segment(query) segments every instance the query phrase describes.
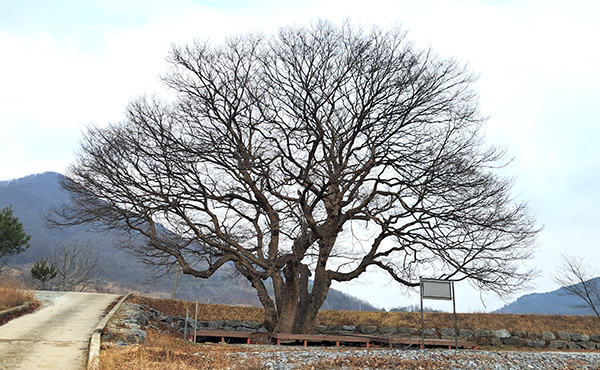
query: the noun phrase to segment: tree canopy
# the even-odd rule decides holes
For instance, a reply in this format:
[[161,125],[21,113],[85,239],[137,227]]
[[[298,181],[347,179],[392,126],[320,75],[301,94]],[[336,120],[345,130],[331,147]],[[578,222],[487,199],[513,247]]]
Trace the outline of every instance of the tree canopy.
[[26,250],[29,246],[30,237],[25,232],[23,226],[19,221],[17,217],[13,216],[12,207],[8,207],[0,210],[0,260],[4,257],[20,253]]
[[[505,164],[504,151],[484,144],[481,128],[484,123],[472,85],[476,78],[465,65],[413,45],[400,28],[363,30],[348,22],[338,25],[323,20],[306,27],[282,27],[276,35],[250,34],[232,37],[217,45],[200,40],[190,45],[174,46],[168,57],[170,68],[161,78],[173,93],[173,99],[144,96],[131,100],[122,123],[88,127],[77,160],[68,171],[64,186],[73,196],[74,206],[58,210],[63,225],[83,223],[145,235],[148,244],[132,247],[143,259],[159,264],[180,264],[184,273],[205,279],[224,265],[232,265],[253,285],[265,309],[267,325],[276,332],[309,332],[332,282],[353,281],[370,268],[382,270],[402,286],[418,286],[420,277],[467,280],[480,289],[505,294],[523,286],[532,276],[532,271],[520,269],[520,263],[531,256],[538,230],[525,204],[511,198],[512,180],[498,176],[496,169]],[[266,287],[272,283],[273,295]]]

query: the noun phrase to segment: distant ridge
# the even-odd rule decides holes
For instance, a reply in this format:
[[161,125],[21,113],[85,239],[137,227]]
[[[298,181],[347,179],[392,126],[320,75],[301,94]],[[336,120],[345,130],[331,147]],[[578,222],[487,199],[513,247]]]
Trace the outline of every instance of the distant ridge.
[[[12,257],[8,262],[9,266],[18,267],[26,273],[35,261],[42,257],[55,246],[64,242],[89,243],[100,256],[105,280],[99,288],[116,293],[134,292],[155,297],[170,297],[173,285],[172,276],[157,281],[150,281],[153,276],[151,268],[142,264],[132,255],[115,247],[115,242],[118,238],[117,233],[99,233],[91,232],[84,226],[78,226],[65,229],[47,229],[43,215],[53,207],[70,202],[69,195],[58,185],[65,176],[54,172],[47,172],[0,182],[0,209],[12,205],[13,213],[24,226],[25,232],[31,236],[30,247],[27,251]],[[198,279],[187,275],[181,276],[178,285],[177,298],[203,302],[260,306],[257,296],[246,280],[232,277],[230,272],[221,270],[208,279]],[[378,309],[367,302],[331,288],[323,309],[374,311]]]
[[[543,293],[534,293],[525,295],[520,297],[513,302],[493,312],[496,313],[536,314],[558,315],[594,315],[592,309],[572,307],[572,306],[585,303],[579,298],[568,294],[563,287],[554,291]],[[600,276],[590,280],[590,281],[600,285]]]

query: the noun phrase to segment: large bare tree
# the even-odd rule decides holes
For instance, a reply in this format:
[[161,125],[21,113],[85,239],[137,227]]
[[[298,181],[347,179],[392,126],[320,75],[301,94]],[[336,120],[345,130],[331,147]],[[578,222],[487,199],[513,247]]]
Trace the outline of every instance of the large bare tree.
[[48,254],[47,260],[55,269],[56,275],[51,281],[53,287],[60,291],[76,291],[83,292],[95,287],[102,279],[103,272],[99,265],[99,255],[95,253],[93,245],[83,242],[76,241],[72,242],[65,242],[54,247]]
[[[309,332],[333,282],[348,282],[371,269],[383,270],[402,286],[418,286],[420,276],[471,281],[477,288],[502,294],[514,291],[530,280],[532,271],[520,269],[519,264],[530,257],[538,230],[523,203],[516,202],[509,194],[513,182],[494,173],[496,168],[505,164],[502,150],[484,145],[480,130],[483,121],[472,85],[476,77],[464,65],[413,45],[400,28],[362,30],[345,21],[341,26],[323,20],[306,27],[284,27],[274,36],[255,34],[233,37],[216,46],[205,40],[173,49],[169,55],[170,71],[161,78],[174,93],[169,100],[146,95],[130,102],[123,122],[87,129],[77,160],[68,171],[64,187],[73,195],[73,206],[59,211],[63,224],[95,223],[99,228],[119,229],[146,237],[147,245],[134,248],[142,257],[155,263],[180,264],[183,273],[206,279],[224,265],[232,265],[254,286],[266,312],[266,324],[276,332]],[[272,284],[274,295],[269,295],[268,284]]]

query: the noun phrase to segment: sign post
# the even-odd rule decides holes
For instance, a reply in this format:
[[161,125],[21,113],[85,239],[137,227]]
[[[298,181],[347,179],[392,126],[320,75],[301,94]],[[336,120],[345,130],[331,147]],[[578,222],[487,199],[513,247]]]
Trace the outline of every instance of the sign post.
[[420,285],[421,321],[421,349],[424,349],[424,310],[423,299],[441,300],[452,300],[453,305],[455,340],[455,348],[458,349],[458,337],[457,320],[455,300],[454,281],[452,280],[430,279],[425,279],[421,278]]

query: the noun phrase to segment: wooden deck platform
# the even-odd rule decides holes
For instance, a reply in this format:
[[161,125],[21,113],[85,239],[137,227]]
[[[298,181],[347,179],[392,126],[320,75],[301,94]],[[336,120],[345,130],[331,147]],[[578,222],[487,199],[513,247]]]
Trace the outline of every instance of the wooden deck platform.
[[369,337],[350,335],[327,335],[305,334],[292,334],[272,333],[270,337],[272,341],[276,341],[277,345],[281,345],[281,341],[297,342],[298,341],[303,342],[304,346],[307,346],[308,342],[327,342],[334,343],[338,346],[343,343],[365,344],[369,349],[371,340]]
[[[257,337],[253,333],[249,332],[227,331],[221,330],[196,330],[195,334],[198,342],[198,338],[204,338],[219,339],[220,337],[220,342],[226,343],[226,339],[246,339],[246,344],[251,344],[251,339]],[[195,332],[193,330],[188,334],[192,340]]]
[[[395,345],[401,345],[421,347],[421,337],[392,337],[365,335],[358,334],[340,335],[325,335],[303,334],[286,334],[274,333],[270,335],[272,341],[276,341],[278,345],[283,341],[301,341],[306,347],[308,342],[328,342],[335,343],[337,347],[341,343],[350,344],[354,343],[365,344],[368,349],[371,344],[387,344],[391,349]],[[447,339],[429,338],[425,338],[424,343],[425,347],[445,347],[452,348],[456,345],[455,340]],[[475,349],[478,343],[468,341],[458,340],[458,348],[464,348]]]
[[[293,343],[299,342],[306,346],[310,343],[331,343],[337,346],[341,343],[349,345],[364,345],[369,349],[371,344],[388,345],[391,349],[395,345],[415,346],[420,348],[421,344],[421,337],[391,337],[356,334],[345,335],[292,334],[273,333],[268,336],[272,343],[279,345],[283,342]],[[255,334],[248,332],[229,331],[217,330],[198,330],[195,332],[197,341],[202,341],[202,338],[208,338],[226,343],[228,339],[245,339],[246,344],[251,344],[252,339],[262,338],[264,340],[266,334]],[[455,341],[450,339],[425,338],[424,343],[426,347],[446,347],[451,348],[455,347]],[[474,349],[478,346],[476,342],[458,340],[458,348],[465,348]],[[188,334],[190,339],[193,339],[194,331]]]
[[[371,342],[382,344],[388,344],[391,348],[395,345],[403,345],[420,347],[422,343],[420,337],[392,337],[370,336]],[[431,346],[440,347],[445,347],[452,348],[456,346],[456,341],[452,339],[424,338],[424,343],[425,347]],[[458,340],[458,348],[463,348],[474,349],[478,346],[476,342]]]

